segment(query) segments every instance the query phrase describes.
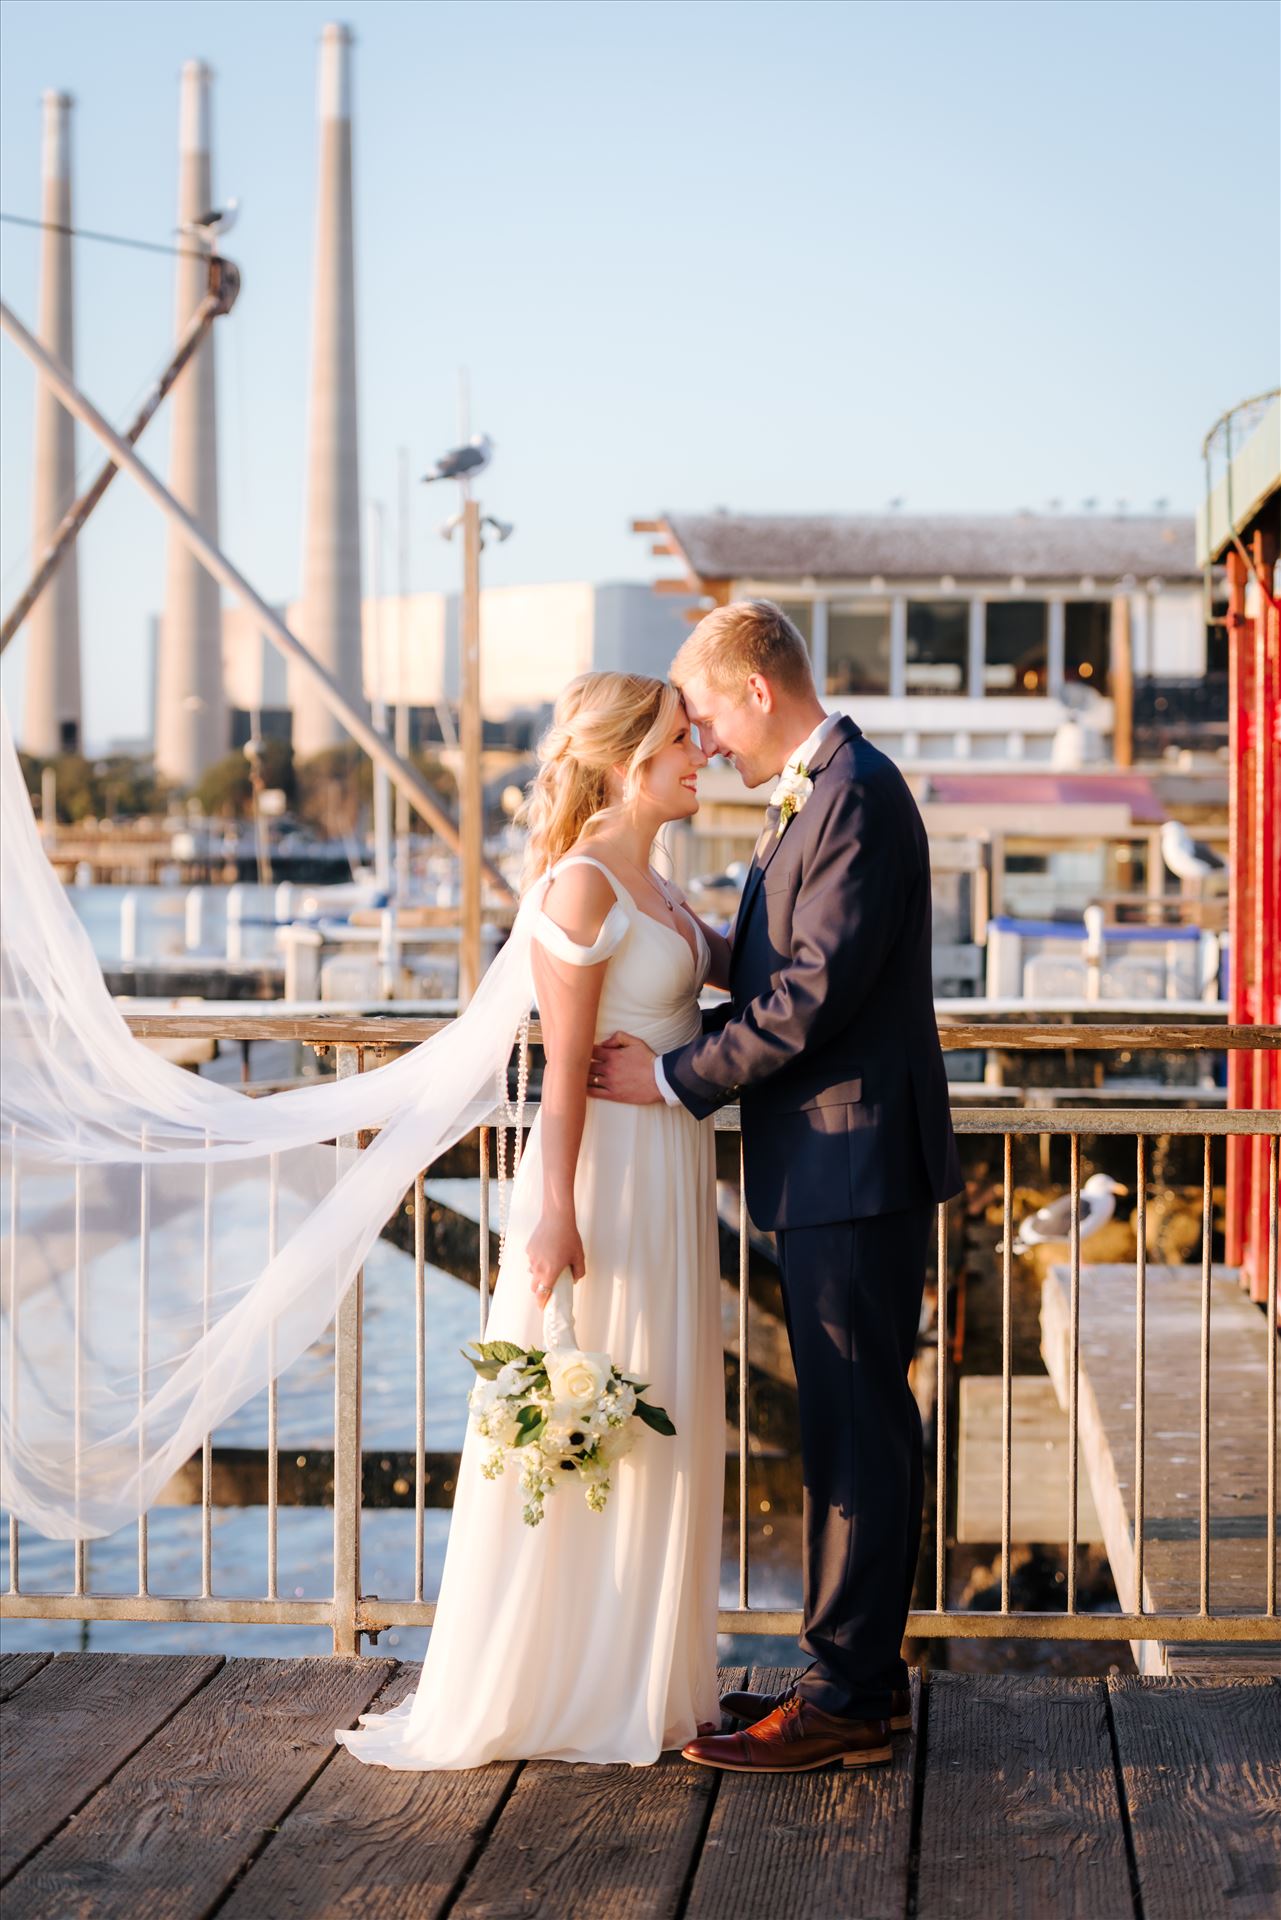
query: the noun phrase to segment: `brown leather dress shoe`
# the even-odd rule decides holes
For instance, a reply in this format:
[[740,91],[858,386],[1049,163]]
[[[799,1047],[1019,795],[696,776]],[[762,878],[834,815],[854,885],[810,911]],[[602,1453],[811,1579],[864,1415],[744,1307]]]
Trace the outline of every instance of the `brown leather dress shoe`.
[[864,1720],[837,1719],[793,1695],[757,1723],[737,1733],[697,1738],[683,1749],[683,1756],[696,1763],[724,1770],[754,1773],[788,1773],[815,1770],[830,1766],[856,1767],[890,1761],[892,1754],[888,1720]]
[[[789,1690],[774,1696],[744,1691],[730,1692],[721,1697],[722,1710],[734,1718],[749,1722],[762,1718],[780,1706],[791,1697],[794,1690]],[[890,1730],[897,1732],[910,1730],[912,1725],[910,1693],[908,1689],[895,1689],[891,1696],[892,1708],[889,1720]]]

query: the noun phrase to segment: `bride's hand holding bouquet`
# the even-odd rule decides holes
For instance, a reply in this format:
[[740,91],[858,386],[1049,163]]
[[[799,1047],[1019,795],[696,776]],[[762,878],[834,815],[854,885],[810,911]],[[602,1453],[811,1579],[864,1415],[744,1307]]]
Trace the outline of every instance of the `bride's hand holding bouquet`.
[[545,1208],[527,1244],[531,1289],[540,1305],[545,1309],[559,1275],[568,1270],[573,1281],[581,1280],[585,1271],[583,1243],[572,1209],[560,1211]]
[[577,1477],[591,1511],[602,1512],[611,1490],[612,1467],[634,1446],[639,1422],[664,1435],[674,1435],[676,1429],[664,1409],[642,1399],[648,1385],[614,1366],[608,1354],[583,1351],[577,1343],[572,1319],[572,1274],[567,1266],[558,1273],[544,1311],[544,1349],[523,1349],[510,1342],[476,1342],[467,1354],[479,1377],[468,1398],[473,1425],[491,1447],[480,1469],[487,1478],[500,1478],[510,1460],[517,1464],[524,1498],[523,1518],[531,1527],[542,1521],[545,1497],[571,1474]]

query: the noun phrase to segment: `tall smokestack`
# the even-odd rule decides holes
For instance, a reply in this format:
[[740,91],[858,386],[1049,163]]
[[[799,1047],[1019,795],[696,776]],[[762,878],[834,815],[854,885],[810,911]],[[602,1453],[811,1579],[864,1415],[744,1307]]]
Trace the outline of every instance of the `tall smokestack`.
[[[165,603],[159,638],[156,699],[156,762],[159,773],[183,786],[196,782],[209,765],[227,753],[229,745],[221,656],[220,589],[172,526],[168,535]],[[207,336],[177,381],[174,391],[169,487],[213,542],[219,538],[215,362],[212,335]],[[212,70],[199,60],[184,63],[180,84],[178,209],[180,225],[203,218],[212,210],[211,125]],[[207,291],[207,270],[198,241],[187,236],[176,267],[176,330],[184,329]]]
[[[36,756],[47,757],[82,747],[81,680],[77,549],[71,544],[27,619],[24,746]],[[38,336],[43,344],[74,372],[72,241],[68,233],[51,230],[72,224],[71,163],[71,95],[50,90],[43,95],[42,212],[46,225],[42,238]],[[75,495],[75,421],[45,384],[38,381],[36,393],[33,489],[33,554],[38,561]]]
[[[360,584],[360,534],[352,187],[351,30],[332,22],[323,28],[319,72],[320,149],[307,494],[300,638],[355,705],[363,709]],[[305,756],[346,739],[345,732],[313,689],[291,673],[294,750]]]

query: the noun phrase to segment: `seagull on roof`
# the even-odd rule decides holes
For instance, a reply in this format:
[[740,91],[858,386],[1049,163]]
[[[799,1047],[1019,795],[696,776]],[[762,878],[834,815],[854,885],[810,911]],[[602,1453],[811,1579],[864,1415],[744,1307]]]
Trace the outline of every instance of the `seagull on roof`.
[[1206,844],[1196,840],[1183,823],[1172,819],[1164,822],[1161,829],[1161,849],[1166,866],[1177,878],[1201,880],[1224,869],[1226,864],[1222,857]]
[[240,207],[239,199],[232,197],[222,209],[212,209],[198,218],[183,224],[176,231],[198,240],[212,252],[234,226]]
[[467,481],[474,479],[489,465],[495,445],[487,434],[482,433],[474,436],[464,445],[450,450],[439,458],[432,469],[422,477],[423,484],[448,479]]
[[[1027,1253],[1035,1245],[1068,1242],[1071,1230],[1071,1194],[1053,1200],[1020,1223],[1012,1248],[1015,1254]],[[1080,1239],[1082,1244],[1111,1220],[1115,1211],[1116,1197],[1128,1190],[1105,1173],[1095,1173],[1086,1180],[1080,1193]]]

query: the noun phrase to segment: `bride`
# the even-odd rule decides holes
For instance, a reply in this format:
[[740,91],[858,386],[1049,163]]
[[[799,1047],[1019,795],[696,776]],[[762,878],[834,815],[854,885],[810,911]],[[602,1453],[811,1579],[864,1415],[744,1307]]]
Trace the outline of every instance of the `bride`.
[[437,1611],[417,1692],[397,1708],[336,1735],[360,1760],[400,1769],[460,1768],[529,1757],[642,1764],[720,1724],[715,1649],[725,1450],[713,1129],[677,1104],[626,1105],[588,1099],[592,1046],[617,1030],[640,1036],[659,1054],[698,1035],[700,988],[728,983],[729,943],[701,923],[648,860],[659,827],[697,812],[696,775],[705,762],[676,691],[660,680],[624,673],[590,673],[572,682],[559,697],[524,814],[529,832],[524,888],[551,876],[533,924],[533,971],[547,1057],[540,1108],[519,1168],[486,1337],[538,1347],[543,1307],[564,1270],[573,1273],[576,1342],[647,1382],[676,1425],[674,1439],[643,1430],[634,1452],[615,1469],[613,1494],[601,1515],[568,1493],[549,1499],[541,1525],[524,1526],[517,1477],[482,1478],[477,1436],[465,1439]]
[[[0,1322],[0,1398],[0,1480],[10,1515],[54,1539],[103,1538],[147,1512],[200,1443],[320,1338],[387,1218],[420,1169],[483,1121],[535,995],[548,1053],[541,1109],[518,1173],[488,1335],[540,1347],[541,1314],[556,1279],[572,1272],[577,1341],[647,1383],[676,1426],[675,1438],[643,1429],[602,1514],[561,1492],[537,1529],[524,1525],[516,1476],[485,1480],[474,1440],[465,1443],[438,1612],[416,1698],[342,1738],[361,1759],[401,1768],[451,1768],[537,1755],[646,1764],[719,1719],[715,1665],[724,1432],[713,1133],[683,1107],[588,1100],[589,1063],[594,1040],[624,1030],[667,1050],[699,1035],[699,989],[728,980],[728,943],[698,923],[647,860],[659,826],[696,812],[695,777],[704,762],[678,693],[659,679],[610,672],[583,676],[562,693],[527,807],[529,854],[521,905],[509,938],[460,1019],[379,1070],[257,1098],[186,1073],[138,1046],[109,996],[95,955],[42,846],[0,702],[0,994],[7,1042],[0,1086],[0,1185],[10,1240]],[[376,1136],[363,1152],[332,1146],[365,1130]],[[264,1200],[272,1223],[264,1249],[259,1229]]]

